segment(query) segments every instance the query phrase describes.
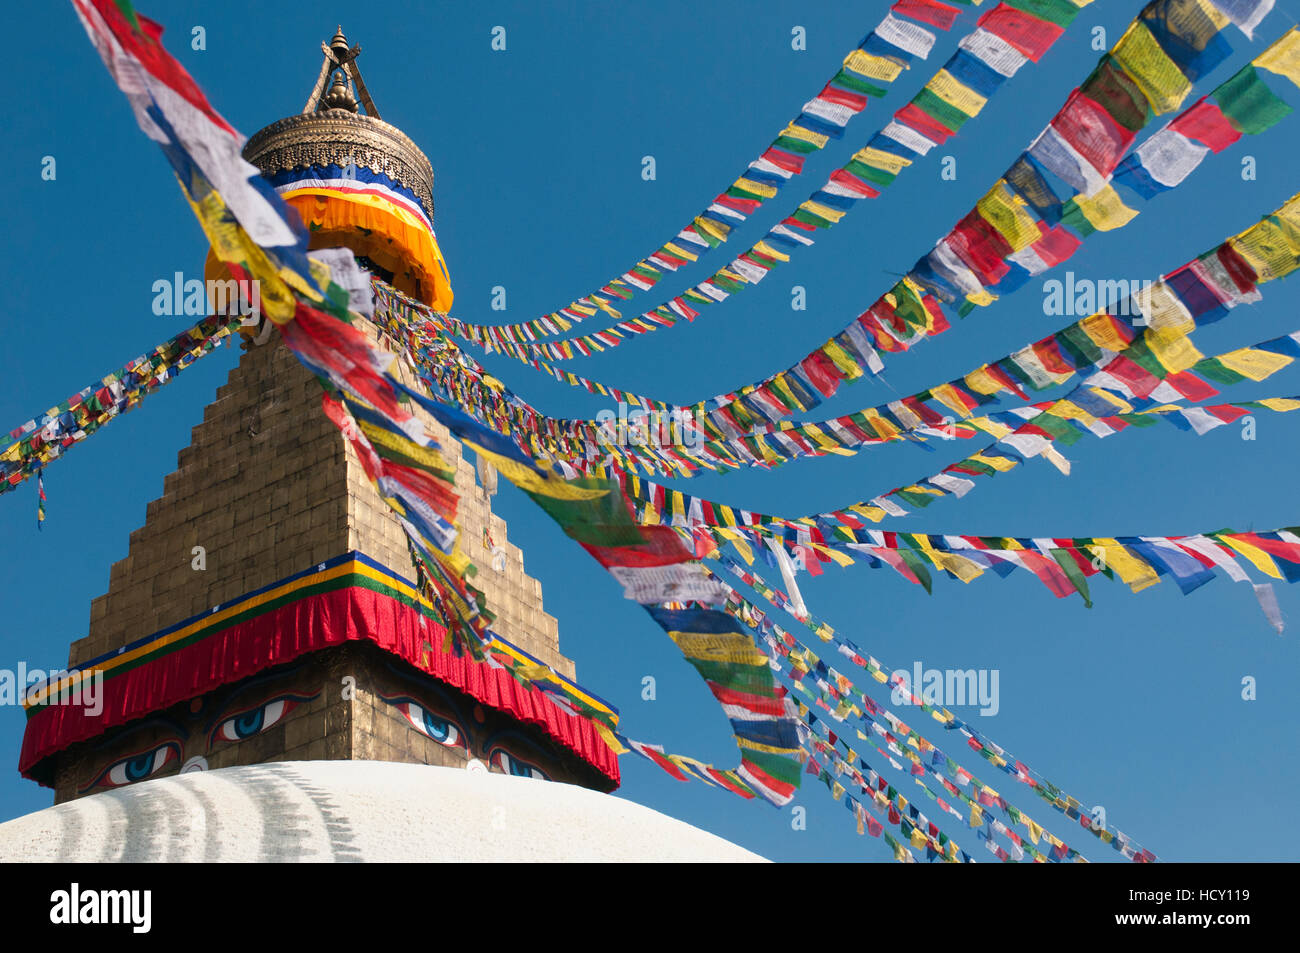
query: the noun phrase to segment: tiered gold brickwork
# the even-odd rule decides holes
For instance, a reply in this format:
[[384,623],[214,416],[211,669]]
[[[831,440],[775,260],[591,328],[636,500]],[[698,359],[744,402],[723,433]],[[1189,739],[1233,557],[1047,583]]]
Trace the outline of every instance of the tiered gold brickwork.
[[[265,347],[250,347],[194,430],[191,444],[178,455],[179,468],[165,479],[163,496],[147,505],[145,525],[131,534],[128,556],[111,567],[109,592],[92,601],[90,635],[72,645],[70,668],[349,550],[361,551],[409,580],[414,574],[401,525],[372,488],[353,452],[321,410],[321,387],[275,336]],[[507,542],[505,521],[491,513],[490,498],[477,483],[473,466],[460,455],[460,445],[426,415],[425,423],[444,445],[456,466],[462,547],[479,569],[472,582],[485,593],[500,635],[572,678],[573,664],[559,654],[557,621],[543,610],[540,582],[525,574],[521,550]],[[483,530],[486,525],[494,544],[506,550],[505,572],[495,572]],[[194,547],[203,547],[206,569],[195,569]],[[414,380],[407,367],[396,364],[408,384]]]

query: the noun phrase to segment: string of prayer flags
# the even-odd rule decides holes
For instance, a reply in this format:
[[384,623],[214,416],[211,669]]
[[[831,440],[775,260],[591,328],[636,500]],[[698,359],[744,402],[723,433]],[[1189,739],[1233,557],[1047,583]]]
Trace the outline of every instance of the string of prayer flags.
[[8,435],[14,442],[0,451],[0,494],[14,489],[50,462],[121,414],[134,410],[146,396],[169,382],[196,360],[210,353],[240,326],[241,318],[212,317],[162,343],[149,352],[89,385],[56,406],[12,430]]
[[[373,464],[382,498],[402,517],[410,538],[423,553],[437,562],[440,548],[426,546],[424,525],[413,527],[407,516],[422,503],[436,513],[427,482],[401,481],[383,467],[388,464],[420,462],[424,470],[436,465],[436,460],[418,460],[419,450],[433,442],[417,419],[399,405],[401,400],[413,401],[530,497],[624,586],[625,594],[645,606],[702,675],[730,718],[742,758],[736,771],[748,787],[776,805],[788,803],[798,785],[797,742],[785,700],[766,665],[757,665],[733,636],[739,633],[728,617],[710,607],[724,596],[708,579],[701,564],[672,531],[638,526],[628,500],[616,482],[543,468],[507,439],[465,414],[407,387],[387,372],[394,355],[375,349],[362,334],[332,315],[300,304],[298,318],[282,331],[286,342],[306,365],[349,397],[349,411],[373,411],[364,425],[351,428],[355,447],[363,436],[388,448],[396,456]],[[349,427],[347,420],[335,419],[341,430]],[[463,564],[451,574],[464,577]]]
[[[295,272],[305,285],[311,283],[304,230],[262,178],[258,169],[240,156],[245,139],[216,112],[193,79],[162,45],[162,26],[135,12],[127,0],[72,0],[78,17],[113,79],[126,96],[142,131],[161,146],[192,203],[205,201],[209,192],[219,193],[224,209],[258,248],[273,249],[278,261]],[[285,319],[271,308],[272,321]]]
[[[945,496],[963,497],[976,486],[971,477],[1003,474],[1040,455],[1068,475],[1070,463],[1055,449],[1055,443],[1070,445],[1086,434],[1104,438],[1132,427],[1143,427],[1162,419],[1179,429],[1201,435],[1263,409],[1283,414],[1300,409],[1297,397],[1279,397],[1192,407],[1161,403],[1139,410],[1106,394],[1104,388],[1081,385],[1060,400],[1033,405],[967,421],[971,425],[996,437],[995,442],[923,479],[842,508],[806,516],[784,517],[757,513],[673,490],[651,481],[629,480],[639,519],[648,525],[701,526],[745,532],[758,527],[798,527],[811,522],[832,531],[842,526],[861,527],[864,519],[879,523],[886,515],[898,517],[908,514],[903,503],[922,508]],[[1213,362],[1245,352],[1282,357],[1285,363],[1271,365],[1278,369],[1295,359],[1261,347],[1227,353]],[[1300,332],[1279,339],[1300,355]],[[1263,342],[1276,347],[1279,342]]]
[[[1038,860],[1059,860],[1079,853],[1013,806],[886,707],[858,691],[853,681],[829,666],[797,638],[768,619],[764,613],[729,586],[728,610],[761,635],[771,661],[798,691],[840,725],[852,717],[867,730],[858,732],[859,739],[872,745],[898,771],[909,776],[947,812],[965,821],[965,814],[940,799],[922,780],[927,774],[940,783],[945,791],[970,809],[972,819],[991,806],[1000,806],[1015,825],[1024,826],[1036,845],[1045,833],[1059,849],[1057,857],[1039,856],[1031,846],[1027,851]],[[897,676],[891,679],[878,661],[863,659],[856,647],[841,650],[870,673],[897,700],[901,695],[952,731],[965,735],[968,746],[1066,813],[1079,802],[1044,781],[998,746],[976,738],[967,725],[946,709],[933,707]],[[799,701],[805,744],[814,726],[829,743],[829,747],[812,740],[817,750],[834,761],[838,773],[850,775],[868,795],[887,790],[884,781],[850,745],[838,726],[833,732]],[[1108,844],[1118,839],[1131,847],[1132,841],[1114,828],[1102,836],[1102,826],[1085,825]],[[761,580],[725,559],[724,564],[752,587],[764,585]],[[805,623],[827,641],[831,638],[829,625],[811,619]],[[1014,846],[1023,846],[1023,840],[1003,826],[998,832],[1007,835]],[[846,760],[840,760],[833,747],[842,743]],[[852,764],[857,760],[867,773],[865,779]],[[760,593],[770,599],[768,587]],[[897,806],[906,810],[905,800]],[[888,788],[890,801],[895,792]],[[894,811],[889,819],[896,824]]]
[[[1292,582],[1300,578],[1300,538],[1294,527],[1249,534],[1222,531],[1186,537],[1122,537],[1028,538],[900,533],[842,526],[824,533],[816,526],[755,525],[743,528],[748,535],[777,539],[793,554],[807,553],[806,564],[862,562],[872,568],[891,567],[909,582],[931,588],[928,565],[966,583],[990,569],[1002,576],[1017,568],[1029,570],[1059,599],[1078,593],[1088,602],[1087,579],[1099,574],[1122,581],[1135,593],[1158,583],[1163,576],[1171,576],[1185,595],[1214,578],[1214,570],[1222,570],[1236,582],[1250,578],[1233,557],[1240,555],[1267,576]],[[704,529],[719,546],[729,541],[728,534]]]
[[[852,715],[869,731],[859,739],[880,738],[890,749],[882,752],[899,771],[930,773],[952,795],[974,808],[1001,805],[1015,825],[1024,826],[1035,846],[1046,835],[1054,845],[1064,843],[1000,796],[886,707],[862,693],[855,694],[856,684],[819,658],[811,648],[777,624],[730,585],[728,610],[762,635],[770,656],[795,685],[839,723]],[[1058,811],[1077,820],[1097,838],[1136,862],[1153,862],[1157,858],[1121,830],[1077,813],[1080,802],[949,711],[926,700],[920,686],[913,686],[889,674],[893,670],[835,632],[830,625],[812,616],[799,620],[826,642],[834,642],[839,653],[867,672],[876,684],[888,687],[891,697],[902,697],[945,727],[965,737],[966,746],[1045,800]],[[759,575],[723,555],[721,565],[775,606],[785,608],[783,594],[770,588]],[[858,757],[841,736],[831,743],[842,743],[851,762]],[[962,788],[955,787],[934,769],[941,769]],[[907,768],[892,761],[896,755],[912,764]],[[974,800],[963,790],[968,786],[981,795]],[[961,814],[938,802],[951,813]]]
[[238,281],[247,280],[253,272],[259,288],[259,313],[277,325],[294,319],[295,293],[319,302],[319,279],[307,254],[308,232],[255,167],[240,155],[246,139],[217,113],[187,71],[161,46],[162,27],[137,13],[127,0],[72,0],[79,19],[113,79],[128,100],[141,130],[160,146],[215,255]]
[[[1097,108],[1111,105],[1087,94],[1107,82],[1119,83],[1126,74],[1109,56],[1070,99],[1048,128],[944,239],[902,279],[838,336],[796,364],[765,380],[700,405],[712,423],[721,428],[743,401],[745,414],[771,420],[809,410],[834,394],[841,383],[883,368],[880,352],[908,351],[913,345],[950,327],[943,305],[957,303],[959,316],[1014,290],[1069,258],[1092,232],[1120,228],[1135,216],[1106,179],[1152,113],[1145,98],[1140,112],[1106,126]],[[854,341],[862,359],[847,373],[828,357],[831,351],[851,354]],[[1295,42],[1292,30],[1261,56],[1268,61]],[[1189,123],[1199,107],[1194,106],[1167,126]],[[819,375],[809,372],[813,362],[826,373]]]
[[[686,267],[729,240],[732,232],[802,173],[808,156],[843,136],[848,123],[866,108],[869,98],[880,98],[915,58],[926,59],[936,36],[913,20],[947,31],[963,11],[938,0],[897,0],[878,26],[844,58],[842,66],[748,168],[743,174],[670,240],[622,274],[564,307],[527,322],[502,325],[483,325],[447,318],[448,328],[459,337],[508,354],[517,347],[534,347],[544,338],[560,334],[602,311],[618,320],[617,304],[654,287],[665,275]],[[684,297],[700,304],[730,280],[761,266],[774,251],[759,244],[710,280]],[[677,317],[692,319],[695,314],[679,295],[672,303],[650,310],[638,320],[654,322]],[[585,336],[577,347],[579,355],[603,349],[601,345],[615,343],[622,334],[612,329]]]
[[[879,837],[888,845],[899,862],[916,862],[908,850],[885,831],[885,823],[898,828],[904,843],[915,848],[925,848],[927,860],[941,859],[945,862],[964,863],[972,862],[968,854],[935,822],[894,788],[862,758],[857,765],[841,756],[834,743],[819,737],[808,723],[801,722],[801,735],[806,738],[803,754],[807,765],[806,772],[824,783],[834,800],[844,799],[847,807],[854,815],[860,835],[869,831],[873,837]],[[835,736],[810,710],[806,715],[825,737],[847,744]],[[944,800],[919,779],[914,779],[926,795],[937,802]],[[845,784],[838,779],[857,784],[861,801],[849,794]],[[874,807],[883,820],[875,818],[867,805]],[[818,763],[818,757],[824,759],[828,767]]]
[[[1014,0],[984,14],[975,30],[960,41],[959,49],[910,102],[905,106],[793,213],[768,232],[760,241],[705,281],[637,317],[598,332],[560,341],[544,341],[537,337],[488,341],[469,338],[531,365],[539,356],[553,360],[590,356],[637,337],[677,325],[682,320],[693,321],[703,307],[730,299],[734,294],[762,281],[772,269],[789,260],[792,253],[815,244],[814,233],[835,226],[863,199],[879,197],[880,189],[892,184],[902,170],[959,131],[965,122],[978,114],[998,88],[1030,59],[996,31],[1008,30],[1006,12],[1038,37],[1034,44],[1036,61],[1091,0],[1061,0],[1047,5]],[[452,320],[449,325],[459,333],[460,323]]]
[[[1113,301],[1090,300],[1082,310],[1105,305],[1105,311],[1095,313],[1023,349],[952,380],[897,401],[817,424],[819,428],[838,433],[840,427],[851,426],[865,434],[898,433],[917,423],[942,423],[941,413],[967,418],[978,408],[1008,393],[1025,400],[1029,391],[1057,385],[1136,345],[1145,345],[1155,360],[1163,354],[1170,379],[1169,389],[1152,391],[1159,400],[1204,399],[1215,394],[1180,373],[1186,367],[1179,344],[1196,324],[1221,320],[1233,307],[1260,299],[1259,286],[1300,268],[1300,245],[1288,238],[1300,225],[1300,196],[1294,196],[1274,212],[1148,287]],[[799,426],[770,421],[747,408],[760,406],[742,397],[732,407],[730,433],[754,435],[786,426],[797,432]],[[1206,364],[1202,372],[1213,375],[1212,365]],[[1122,295],[1129,285],[1115,283]],[[1076,303],[1076,295],[1067,289],[1067,298]]]
[[723,770],[686,756],[665,752],[662,746],[636,741],[618,734],[617,739],[623,746],[654,764],[679,781],[687,781],[693,778],[711,786],[720,787],[746,800],[752,800],[757,796],[734,769]]
[[585,477],[577,484],[604,490],[602,497],[569,503],[543,497],[525,489],[534,500],[624,586],[626,596],[640,603],[676,644],[705,681],[728,715],[742,757],[736,772],[748,787],[775,805],[789,803],[799,782],[798,766],[792,759],[798,747],[788,706],[762,657],[729,617],[712,607],[725,597],[674,531],[665,528],[639,527],[633,519],[628,500],[616,482]]
[[1291,113],[1291,107],[1268,88],[1256,71],[1262,69],[1282,75],[1300,86],[1293,64],[1300,52],[1300,31],[1293,29],[1208,96],[1203,98],[1137,149],[1115,170],[1114,181],[1148,198],[1179,185],[1208,153],[1219,153],[1244,135],[1260,135]]
[[[945,383],[889,403],[813,424],[795,424],[771,419],[779,414],[761,401],[761,392],[738,398],[720,417],[726,429],[722,435],[703,417],[703,429],[722,438],[674,447],[671,463],[659,462],[655,447],[618,463],[623,469],[684,475],[682,460],[713,469],[743,465],[774,466],[799,456],[845,451],[875,443],[932,436],[949,439],[972,436],[973,430],[949,423],[953,414],[969,419],[975,410],[1007,393],[1027,400],[1027,392],[1057,385],[1134,346],[1147,348],[1156,362],[1162,355],[1169,373],[1167,385],[1142,371],[1160,400],[1205,399],[1217,393],[1185,372],[1186,347],[1179,346],[1196,322],[1218,322],[1236,306],[1260,299],[1260,285],[1291,273],[1300,263],[1300,250],[1290,238],[1300,222],[1300,196],[1293,196],[1274,212],[1146,288],[1114,282],[1122,297],[1108,302],[1084,297],[1065,286],[1062,295],[1081,311],[1105,305],[1105,311],[1093,314],[1031,345]],[[582,440],[589,439],[580,431],[588,421],[561,421],[551,426]],[[513,397],[507,404],[517,418],[529,407]],[[1115,358],[1110,363],[1133,377],[1132,364]],[[599,441],[590,459],[607,450]],[[554,448],[551,452],[572,452],[572,448]],[[534,434],[543,428],[533,423]]]
[[[1025,153],[975,208],[905,277],[842,332],[795,365],[767,380],[686,408],[603,385],[518,352],[527,363],[571,385],[660,408],[704,413],[707,430],[735,431],[734,417],[773,421],[814,407],[836,392],[841,382],[880,372],[883,367],[880,351],[906,351],[917,342],[950,327],[942,303],[960,302],[959,315],[1015,290],[1029,279],[1068,259],[1090,233],[1122,227],[1135,215],[1105,178],[1123,153],[1112,149],[1092,156],[1101,166],[1070,164]],[[1036,143],[1059,143],[1080,156],[1075,146],[1091,153],[1099,141],[1094,134],[1087,144],[1080,130],[1103,123],[1095,107],[1102,105],[1114,121],[1107,135],[1120,144],[1129,143],[1152,115],[1151,106],[1109,54],[1065,107]],[[1295,41],[1292,30],[1257,59],[1266,63],[1280,60]],[[1198,103],[1168,124],[1165,131],[1189,128],[1206,110]],[[1141,104],[1131,115],[1124,114],[1116,89],[1128,89],[1130,102]],[[1055,190],[1063,184],[1074,196],[1063,200]],[[1164,9],[1166,4],[1154,3],[1148,9]],[[1278,75],[1291,76],[1279,65]]]

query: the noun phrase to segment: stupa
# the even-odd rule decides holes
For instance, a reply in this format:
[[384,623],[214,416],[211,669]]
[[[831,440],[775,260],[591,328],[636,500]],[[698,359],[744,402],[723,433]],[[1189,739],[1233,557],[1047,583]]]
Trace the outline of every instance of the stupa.
[[[123,559],[112,566],[108,593],[92,601],[89,634],[71,646],[68,667],[80,678],[103,678],[99,706],[58,704],[57,686],[30,710],[19,770],[55,790],[55,804],[187,772],[276,762],[363,761],[403,762],[559,781],[608,793],[619,785],[617,759],[588,716],[614,710],[574,682],[574,664],[560,652],[556,620],[544,611],[541,589],[491,507],[489,470],[480,478],[455,441],[429,417],[421,417],[455,463],[459,532],[465,553],[479,570],[473,581],[493,611],[497,651],[552,670],[542,684],[518,681],[500,666],[455,650],[435,606],[420,594],[404,530],[371,486],[356,456],[321,409],[321,387],[268,325],[251,324],[241,332],[242,357],[197,427]],[[244,153],[311,230],[311,249],[347,249],[363,268],[410,297],[444,312],[452,303],[451,281],[434,232],[433,169],[427,157],[403,132],[381,119],[357,65],[360,46],[350,46],[341,29],[323,49],[320,74],[302,111],[264,127],[248,141]],[[366,333],[381,342],[380,329],[364,321]]]

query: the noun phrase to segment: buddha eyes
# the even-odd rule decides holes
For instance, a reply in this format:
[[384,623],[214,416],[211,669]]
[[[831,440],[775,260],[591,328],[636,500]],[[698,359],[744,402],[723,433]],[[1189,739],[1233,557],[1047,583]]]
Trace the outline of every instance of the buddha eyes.
[[113,788],[120,787],[143,780],[157,773],[173,761],[179,758],[180,750],[179,745],[174,742],[168,742],[141,753],[114,763],[103,772],[90,787],[101,786]]
[[452,722],[435,714],[416,701],[408,698],[399,699],[383,699],[398,709],[415,730],[447,747],[467,748],[462,731]]
[[492,754],[490,760],[491,764],[506,774],[521,777],[527,777],[542,780],[550,780],[548,776],[539,768],[501,749],[496,749]]
[[300,696],[285,695],[271,700],[222,720],[212,732],[210,743],[219,741],[238,742],[262,733],[280,721],[301,702],[310,699]]
[[[395,707],[415,730],[447,747],[469,751],[469,740],[464,731],[455,722],[436,713],[409,696],[395,697],[381,697],[387,703]],[[518,757],[499,747],[492,747],[487,760],[492,768],[509,775],[550,781],[549,776],[537,766]]]

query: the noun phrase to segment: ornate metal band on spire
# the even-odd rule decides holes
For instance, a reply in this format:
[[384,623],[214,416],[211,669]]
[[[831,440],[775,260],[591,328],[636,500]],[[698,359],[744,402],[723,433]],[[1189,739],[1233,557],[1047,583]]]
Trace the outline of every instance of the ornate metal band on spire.
[[320,44],[324,57],[318,79],[301,113],[280,120],[261,129],[248,140],[242,155],[268,175],[316,166],[363,168],[384,175],[413,192],[431,222],[434,215],[432,163],[411,139],[394,126],[381,120],[355,61],[361,52],[360,44],[350,47],[340,27],[330,44]]

